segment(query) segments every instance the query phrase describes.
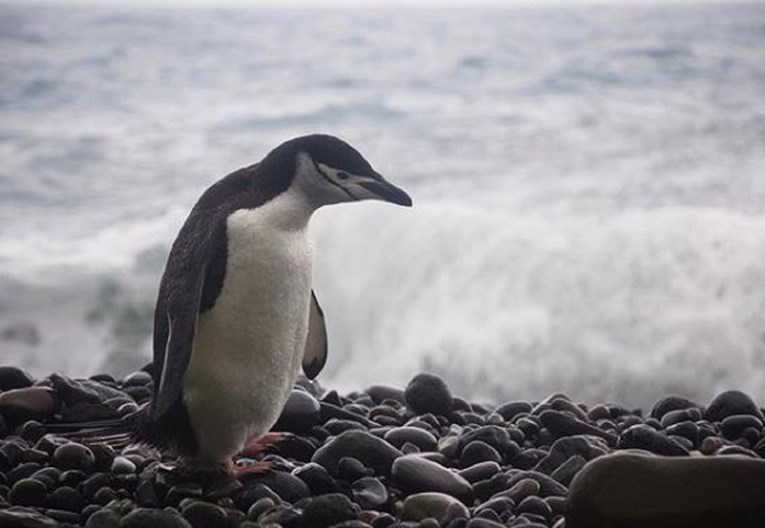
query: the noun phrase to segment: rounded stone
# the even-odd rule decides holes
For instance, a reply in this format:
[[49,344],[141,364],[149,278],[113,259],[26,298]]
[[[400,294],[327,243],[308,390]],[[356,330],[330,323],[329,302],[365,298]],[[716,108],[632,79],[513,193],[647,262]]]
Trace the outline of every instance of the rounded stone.
[[655,403],[651,412],[650,416],[659,420],[667,413],[672,411],[693,408],[698,408],[697,404],[685,398],[678,396],[670,396],[660,399]]
[[401,518],[406,521],[420,521],[427,518],[432,518],[440,520],[445,516],[450,508],[455,508],[460,515],[454,515],[466,518],[470,516],[469,512],[465,505],[455,498],[450,495],[438,492],[423,492],[408,496],[404,501],[401,512]]
[[740,438],[746,429],[751,428],[755,429],[757,431],[762,431],[763,427],[763,422],[758,418],[752,415],[744,414],[740,414],[738,415],[730,415],[723,419],[720,425],[720,429],[724,437],[728,439],[735,439]]
[[661,455],[672,456],[685,456],[689,455],[689,451],[683,446],[648,426],[643,424],[631,426],[619,437],[618,447],[622,449],[641,449]]
[[460,458],[460,466],[465,468],[481,462],[493,462],[498,463],[502,461],[502,457],[492,446],[481,440],[474,440],[467,444],[462,451]]
[[137,508],[132,511],[123,517],[120,523],[120,528],[192,528],[192,525],[178,513],[174,510],[170,509],[159,509]]
[[48,516],[26,507],[13,506],[4,509],[0,509],[0,526],[11,528],[57,528],[61,526],[59,522]]
[[392,466],[391,477],[393,482],[403,491],[410,494],[431,491],[445,493],[459,499],[467,504],[471,503],[473,498],[473,489],[469,482],[458,474],[437,463],[418,455],[406,455],[396,459]]
[[404,392],[406,404],[414,413],[419,414],[431,413],[444,416],[452,412],[453,404],[451,392],[445,382],[439,377],[431,374],[423,373],[416,376],[409,382]]
[[552,511],[549,505],[542,499],[536,496],[527,496],[517,507],[517,513],[528,513],[541,516],[548,520],[552,517]]
[[437,448],[437,440],[433,434],[419,427],[404,426],[394,428],[386,432],[384,436],[385,440],[397,448],[401,449],[404,444],[409,442],[415,445],[422,451],[435,451]]
[[63,486],[56,489],[48,496],[47,505],[52,508],[62,510],[73,512],[80,512],[86,504],[86,501],[80,492],[73,488],[68,486]]
[[89,516],[85,525],[85,528],[119,528],[121,519],[120,515],[112,510],[104,508],[94,512]]
[[529,478],[524,478],[514,483],[510,488],[495,494],[491,499],[504,497],[510,499],[517,504],[527,497],[538,493],[541,486],[536,480]]
[[143,386],[151,384],[153,380],[151,376],[148,372],[142,371],[135,371],[124,378],[123,382],[123,386],[127,387],[132,386]]
[[502,470],[498,462],[486,461],[484,462],[479,462],[459,471],[459,474],[469,482],[473,483],[490,478]]
[[352,485],[352,493],[354,501],[364,509],[375,510],[381,509],[388,501],[388,492],[386,488],[379,479],[372,477],[364,477],[355,481]]
[[47,489],[43,483],[34,479],[25,478],[20,480],[14,484],[10,491],[8,499],[12,505],[25,506],[42,506],[45,502],[47,495]]
[[523,401],[514,401],[512,402],[506,402],[495,409],[495,412],[501,415],[506,421],[510,421],[519,414],[524,413],[530,413],[533,407],[529,402]]
[[247,513],[247,519],[254,521],[257,521],[260,516],[266,511],[275,506],[275,502],[272,498],[268,497],[262,497],[257,500],[248,508]]
[[117,456],[113,459],[112,464],[110,469],[112,473],[117,474],[125,475],[126,474],[134,474],[136,471],[136,465],[132,461],[127,458],[123,456]]
[[761,421],[765,420],[761,411],[752,399],[746,394],[740,391],[734,390],[730,390],[717,395],[712,401],[706,409],[705,419],[715,422],[721,422],[724,418],[734,415],[749,415],[757,417]]
[[336,474],[338,464],[341,458],[348,456],[356,458],[366,466],[372,468],[380,475],[389,475],[394,460],[401,455],[400,451],[384,440],[365,431],[351,430],[343,433],[327,442],[313,454],[312,460],[326,468],[332,474]]
[[618,453],[593,459],[574,479],[567,502],[566,528],[604,528],[608,526],[665,526],[668,519],[672,519],[672,526],[717,526],[729,528],[749,528],[760,525],[765,516],[765,502],[761,498],[765,496],[765,461],[740,457],[658,457],[627,453]]
[[49,387],[35,386],[10,390],[0,393],[0,413],[12,420],[44,420],[54,414],[57,410],[59,406],[59,399],[57,393]]
[[33,386],[34,380],[28,372],[18,367],[12,366],[0,366],[0,391],[6,391]]
[[303,510],[303,525],[319,528],[326,528],[344,521],[358,518],[358,513],[352,502],[345,495],[337,493],[321,495],[313,499]]
[[272,430],[302,434],[310,430],[313,426],[318,424],[320,419],[320,404],[313,396],[302,390],[296,389],[292,390],[276,424],[273,426]]
[[55,450],[52,459],[52,464],[59,469],[64,470],[78,469],[86,472],[92,469],[95,463],[95,456],[90,448],[77,443],[72,442],[60,446]]
[[224,509],[217,505],[201,501],[193,501],[182,509],[182,516],[195,528],[226,528],[228,524],[227,516]]

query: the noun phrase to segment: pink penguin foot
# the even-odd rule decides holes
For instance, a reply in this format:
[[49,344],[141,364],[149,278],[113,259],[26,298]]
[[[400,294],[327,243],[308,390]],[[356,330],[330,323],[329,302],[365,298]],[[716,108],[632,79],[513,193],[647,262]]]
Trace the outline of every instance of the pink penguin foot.
[[253,457],[262,452],[271,446],[287,440],[293,436],[289,433],[284,433],[270,432],[256,438],[249,443],[240,451],[239,455],[245,457]]
[[268,461],[258,461],[247,464],[231,464],[228,469],[228,473],[234,478],[239,479],[252,475],[263,475],[275,469],[275,463]]

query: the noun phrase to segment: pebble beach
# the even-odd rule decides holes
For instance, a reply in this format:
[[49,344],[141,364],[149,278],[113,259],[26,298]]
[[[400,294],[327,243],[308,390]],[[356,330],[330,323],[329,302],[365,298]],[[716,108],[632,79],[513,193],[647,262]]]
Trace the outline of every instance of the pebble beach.
[[46,527],[131,528],[135,527],[268,528],[443,528],[653,526],[757,526],[765,517],[765,442],[762,408],[742,391],[725,391],[708,402],[694,402],[678,396],[661,397],[651,409],[633,409],[607,403],[585,405],[555,393],[541,401],[510,401],[494,406],[471,402],[454,395],[440,377],[419,373],[403,388],[379,385],[344,395],[300,378],[273,430],[292,434],[253,460],[240,458],[237,465],[270,460],[272,470],[236,479],[193,479],[173,469],[175,461],[143,445],[109,446],[67,424],[126,418],[152,397],[152,378],[148,372],[138,371],[118,380],[107,374],[77,380],[56,374],[37,380],[20,368],[0,366],[0,527]]

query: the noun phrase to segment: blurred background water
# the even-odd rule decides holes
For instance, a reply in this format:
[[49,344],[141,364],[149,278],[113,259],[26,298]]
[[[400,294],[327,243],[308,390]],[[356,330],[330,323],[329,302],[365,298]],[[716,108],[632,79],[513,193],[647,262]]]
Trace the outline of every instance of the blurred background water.
[[402,384],[422,368],[442,374],[458,394],[493,401],[538,398],[557,390],[589,402],[605,400],[644,406],[668,392],[705,400],[720,389],[735,387],[765,399],[765,3],[748,4],[432,9],[197,9],[0,6],[0,362],[19,364],[41,376],[55,370],[74,375],[129,371],[148,361],[153,302],[168,248],[193,202],[208,185],[234,169],[254,162],[286,138],[310,132],[332,132],[359,148],[384,176],[408,189],[416,201],[411,211],[373,203],[320,210],[314,220],[316,290],[329,320],[330,354],[322,382],[347,391],[376,383]]

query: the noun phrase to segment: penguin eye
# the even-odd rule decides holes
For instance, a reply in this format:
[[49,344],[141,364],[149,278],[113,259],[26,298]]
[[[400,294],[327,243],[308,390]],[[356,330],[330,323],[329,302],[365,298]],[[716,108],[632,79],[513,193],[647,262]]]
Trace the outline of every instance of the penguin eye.
[[338,172],[337,171],[336,176],[339,180],[346,180],[350,177],[348,173],[344,172]]

